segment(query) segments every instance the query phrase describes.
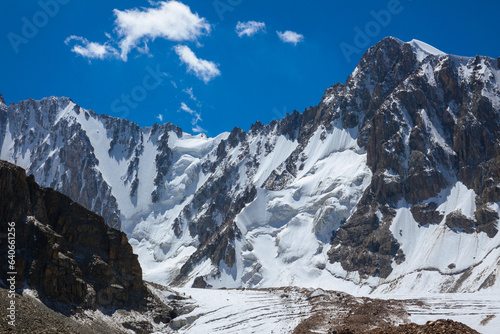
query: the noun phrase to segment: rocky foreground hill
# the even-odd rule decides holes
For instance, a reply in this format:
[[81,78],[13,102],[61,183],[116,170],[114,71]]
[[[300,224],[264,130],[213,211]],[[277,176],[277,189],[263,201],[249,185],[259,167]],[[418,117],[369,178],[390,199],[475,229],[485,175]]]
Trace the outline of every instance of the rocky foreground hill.
[[[0,328],[2,332],[37,333],[75,332],[116,333],[120,327],[125,331],[126,326],[138,329],[151,326],[126,316],[115,328],[106,323],[105,319],[94,319],[86,325],[69,318],[90,311],[97,311],[111,315],[121,310],[134,311],[142,314],[144,319],[167,325],[177,313],[173,306],[162,302],[153,295],[142,278],[142,271],[136,255],[134,254],[125,234],[105,224],[103,218],[79,205],[66,196],[52,189],[39,187],[32,175],[28,176],[21,168],[0,159],[0,246],[1,270],[0,277],[1,323]],[[15,326],[9,324],[5,313],[11,301],[15,301]],[[14,245],[15,253],[9,252],[8,245]],[[15,277],[15,281],[10,281],[10,277]]]
[[[42,188],[36,184],[33,176],[27,176],[24,170],[4,161],[0,161],[0,221],[3,235],[6,239],[7,223],[15,222],[15,237],[16,243],[15,270],[11,270],[3,260],[1,279],[5,282],[9,271],[16,272],[16,289],[22,289],[28,287],[37,289],[42,298],[50,296],[51,301],[87,307],[96,307],[109,305],[125,307],[138,306],[145,299],[147,290],[142,280],[142,269],[124,233],[108,227],[100,216],[89,211],[65,196],[49,188]],[[4,240],[0,256],[7,258],[6,240]]]
[[170,123],[142,128],[131,122],[99,114],[81,107],[68,98],[47,98],[40,101],[28,100],[7,106],[0,101],[0,157],[26,168],[45,186],[51,186],[105,217],[107,223],[125,231],[148,280],[177,286],[222,287],[318,286],[362,293],[467,292],[499,292],[498,263],[500,256],[500,237],[498,230],[500,204],[500,78],[499,59],[482,56],[472,58],[448,55],[420,41],[403,42],[390,36],[370,48],[344,84],[337,84],[327,89],[318,105],[267,124],[257,122],[246,132],[238,128],[213,138],[189,135]]

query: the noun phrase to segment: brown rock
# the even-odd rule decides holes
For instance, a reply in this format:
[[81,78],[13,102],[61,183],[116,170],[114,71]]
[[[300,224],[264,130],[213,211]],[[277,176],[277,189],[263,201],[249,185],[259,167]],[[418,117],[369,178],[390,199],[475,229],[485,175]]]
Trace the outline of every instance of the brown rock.
[[439,224],[444,217],[440,212],[436,210],[437,208],[437,204],[433,202],[428,203],[412,205],[411,210],[412,214],[415,220],[422,225],[433,224]]
[[406,198],[410,203],[415,204],[429,198],[435,197],[439,192],[443,188],[447,185],[445,178],[437,170],[433,168],[431,162],[422,152],[414,150],[410,153],[408,176],[405,182]]
[[[22,290],[25,281],[32,288],[37,290],[42,300],[57,307],[58,303],[68,303],[85,307],[95,307],[103,304],[99,298],[92,297],[92,291],[97,291],[97,297],[102,290],[110,296],[112,305],[120,307],[139,305],[145,296],[147,291],[142,281],[142,272],[136,255],[132,253],[132,249],[124,233],[108,227],[102,218],[80,206],[65,196],[51,189],[39,187],[31,176],[27,178],[24,170],[7,162],[0,161],[0,223],[2,231],[6,231],[8,222],[16,222],[16,267],[18,271],[17,280],[17,288]],[[2,263],[1,278],[5,280],[7,271],[6,264]],[[0,249],[0,256],[6,258],[7,248],[3,245]]]
[[445,224],[450,228],[460,232],[471,233],[475,231],[476,226],[476,222],[472,219],[469,218],[462,214],[460,210],[449,213],[446,217]]
[[390,327],[381,329],[374,329],[369,331],[363,332],[369,334],[415,334],[450,334],[454,333],[467,334],[478,334],[480,333],[462,323],[447,319],[447,320],[440,319],[436,321],[429,321],[424,325],[418,325],[413,323],[409,324],[404,324],[397,326]]

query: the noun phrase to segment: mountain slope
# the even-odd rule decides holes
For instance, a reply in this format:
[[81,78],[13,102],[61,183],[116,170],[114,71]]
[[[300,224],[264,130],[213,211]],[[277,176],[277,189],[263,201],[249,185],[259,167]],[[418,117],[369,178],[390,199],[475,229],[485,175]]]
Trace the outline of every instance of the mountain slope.
[[[497,170],[499,111],[498,61],[487,57],[466,58],[440,54],[424,58],[410,75],[392,91],[368,122],[358,124],[362,132],[369,131],[367,146],[368,164],[374,174],[371,184],[361,199],[356,212],[339,230],[330,255],[331,262],[340,261],[344,269],[350,271],[357,270],[361,276],[373,275],[388,279],[392,285],[404,275],[410,282],[415,282],[414,276],[431,275],[437,271],[444,276],[439,286],[428,288],[446,291],[478,289],[495,283],[498,247],[498,199],[495,195],[498,182],[495,176]],[[365,57],[377,57],[377,46],[368,51]],[[401,45],[403,54],[408,45],[395,41]],[[490,182],[482,182],[490,177]]]
[[[195,137],[182,133],[181,129],[168,123],[142,129],[132,122],[97,114],[91,110],[85,110],[74,103],[71,99],[51,97],[39,101],[29,100],[7,106],[0,106],[0,117],[6,121],[1,122],[0,135],[1,158],[12,162],[26,169],[29,173],[33,173],[42,184],[62,192],[86,207],[102,215],[110,226],[128,229],[127,222],[134,221],[143,214],[152,212],[158,207],[157,203],[162,202],[161,210],[174,205],[177,200],[187,196],[190,191],[188,182],[183,179],[190,177],[202,156],[212,149],[220,139],[207,139],[202,135]],[[166,181],[173,185],[170,189],[164,189],[161,185]],[[125,221],[125,226],[121,226],[121,221]],[[179,163],[173,167],[173,161]],[[181,183],[183,187],[175,187]]]
[[499,290],[497,263],[500,259],[498,224],[500,210],[499,201],[500,75],[499,60],[487,57],[468,58],[448,55],[416,39],[406,44],[390,36],[368,50],[345,84],[337,84],[327,89],[319,105],[266,125],[256,122],[247,133],[236,128],[215,138],[188,135],[169,123],[142,129],[131,122],[87,111],[64,97],[25,101],[7,107],[0,102],[0,157],[25,167],[44,184],[55,187],[89,208],[104,215],[108,224],[122,227],[139,257],[146,279],[160,283],[204,287],[263,287],[288,285],[315,286],[361,292],[406,292],[414,290],[433,292]]

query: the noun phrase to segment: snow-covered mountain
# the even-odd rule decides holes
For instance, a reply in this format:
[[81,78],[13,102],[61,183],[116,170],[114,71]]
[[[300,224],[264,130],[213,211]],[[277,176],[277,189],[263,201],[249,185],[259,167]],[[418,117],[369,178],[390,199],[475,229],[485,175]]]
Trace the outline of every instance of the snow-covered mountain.
[[41,184],[59,190],[105,218],[109,225],[119,227],[126,231],[133,229],[128,223],[133,223],[143,215],[159,210],[165,211],[176,205],[179,200],[196,190],[197,176],[194,170],[199,160],[216,147],[225,135],[211,140],[202,135],[196,137],[182,132],[180,128],[168,123],[147,128],[141,128],[132,122],[103,115],[97,115],[94,111],[81,108],[68,98],[49,97],[40,101],[28,100],[5,107],[0,100],[1,120],[0,139],[1,149],[0,158],[13,162],[35,175]]
[[142,128],[131,122],[103,115],[81,108],[68,98],[49,98],[39,101],[29,100],[6,106],[0,98],[0,157],[23,167],[43,185],[55,188],[103,216],[110,225],[122,227],[139,256],[145,279],[159,283],[203,287],[262,287],[292,285],[362,292],[434,292],[499,291],[500,236],[497,232],[500,209],[500,59],[481,57],[470,58],[448,55],[416,39],[406,44],[389,36],[368,50],[345,84],[337,84],[327,89],[319,105],[264,125],[257,121],[247,133],[237,128],[213,138],[189,135],[170,123]]

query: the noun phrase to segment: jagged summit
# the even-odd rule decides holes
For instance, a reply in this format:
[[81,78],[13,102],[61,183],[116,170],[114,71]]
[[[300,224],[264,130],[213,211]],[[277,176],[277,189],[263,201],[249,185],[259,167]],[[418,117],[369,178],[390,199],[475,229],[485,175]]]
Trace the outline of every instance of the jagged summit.
[[5,101],[4,98],[2,94],[0,94],[0,104],[1,104],[5,105]]
[[374,45],[381,44],[385,43],[389,41],[394,41],[400,44],[401,45],[405,44],[405,42],[396,37],[392,36],[387,36],[385,37],[377,43]]
[[385,45],[392,42],[397,42],[402,48],[405,44],[409,44],[417,55],[418,62],[421,62],[426,56],[431,55],[438,56],[447,54],[434,47],[420,40],[414,39],[408,42],[405,42],[395,37],[389,36],[380,41],[376,46],[380,44]]
[[427,53],[427,55],[435,55],[437,56],[446,54],[433,46],[429,44],[422,41],[415,39],[410,40],[412,41],[405,42],[401,40],[398,38],[392,36],[388,36],[383,39],[375,45],[375,47],[379,45],[386,45],[390,43],[394,42],[398,43],[402,48],[404,44],[409,44],[416,51],[418,50]]
[[[147,280],[170,284],[204,287],[260,287],[296,285],[369,292],[429,292],[498,290],[496,259],[500,256],[498,225],[500,210],[498,187],[500,183],[500,71],[497,60],[487,57],[466,58],[447,55],[420,41],[403,42],[390,36],[368,49],[344,84],[337,84],[327,89],[318,105],[267,124],[256,122],[247,133],[237,128],[213,138],[188,135],[171,124],[142,128],[131,122],[91,113],[71,103],[66,106],[39,102],[23,102],[6,108],[7,121],[0,123],[0,157],[24,166],[45,185],[59,189],[89,208],[104,215],[109,224],[122,227],[139,256]],[[52,119],[51,114],[65,116]]]

